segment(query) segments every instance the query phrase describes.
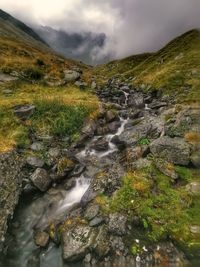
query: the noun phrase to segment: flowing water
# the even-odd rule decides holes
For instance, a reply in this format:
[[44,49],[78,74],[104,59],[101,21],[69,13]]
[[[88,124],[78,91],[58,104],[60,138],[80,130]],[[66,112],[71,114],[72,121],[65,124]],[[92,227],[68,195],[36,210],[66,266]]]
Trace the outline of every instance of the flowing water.
[[[0,267],[63,267],[61,252],[61,249],[54,244],[50,244],[49,248],[41,253],[39,248],[34,244],[33,233],[35,228],[45,228],[48,224],[50,222],[64,215],[66,216],[68,211],[81,201],[81,199],[89,187],[91,179],[92,178],[87,176],[84,172],[80,177],[76,178],[74,188],[68,191],[58,188],[53,189],[51,193],[47,193],[43,195],[27,196],[23,196],[15,212],[12,224],[9,230],[10,234],[8,238],[8,249],[6,255],[0,255]],[[120,126],[115,134],[109,134],[104,136],[105,139],[108,143],[108,147],[107,151],[103,152],[96,151],[95,149],[90,149],[90,144],[103,136],[95,136],[92,140],[89,141],[89,142],[84,149],[76,154],[77,159],[83,162],[90,156],[94,156],[100,159],[105,158],[118,150],[116,145],[111,142],[112,139],[115,135],[120,136],[124,130],[125,126],[129,120],[127,119],[120,118]],[[125,98],[125,106],[127,105],[129,93],[124,92]],[[52,206],[52,197],[54,201]]]

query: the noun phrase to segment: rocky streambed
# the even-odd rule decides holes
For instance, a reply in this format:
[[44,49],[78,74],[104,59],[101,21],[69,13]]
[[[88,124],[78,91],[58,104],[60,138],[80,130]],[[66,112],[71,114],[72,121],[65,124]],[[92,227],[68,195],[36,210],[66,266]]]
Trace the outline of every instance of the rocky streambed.
[[[157,170],[168,178],[174,187],[181,185],[195,198],[199,197],[200,185],[198,179],[185,183],[181,181],[181,175],[174,166],[182,166],[197,170],[200,166],[200,159],[199,146],[188,138],[184,137],[189,133],[197,134],[200,130],[199,107],[176,106],[173,99],[161,95],[156,91],[149,93],[144,93],[125,84],[116,83],[115,79],[108,81],[107,87],[98,89],[97,93],[103,104],[98,118],[90,121],[83,127],[81,136],[78,142],[67,148],[54,145],[48,138],[35,140],[29,149],[38,152],[43,151],[44,146],[49,147],[44,160],[32,154],[26,157],[26,161],[20,166],[21,172],[20,183],[22,195],[10,224],[0,259],[0,266],[14,266],[18,267],[33,266],[121,266],[181,266],[185,265],[198,266],[198,260],[197,253],[192,253],[189,258],[180,247],[176,245],[175,239],[166,236],[158,241],[151,242],[145,238],[145,221],[139,217],[137,212],[131,214],[116,209],[108,210],[105,199],[113,198],[123,185],[123,178],[128,171],[134,172],[146,169],[154,163]],[[189,227],[192,237],[200,234],[199,225],[190,223]],[[153,187],[151,194],[159,194]],[[5,237],[2,233],[2,242]]]

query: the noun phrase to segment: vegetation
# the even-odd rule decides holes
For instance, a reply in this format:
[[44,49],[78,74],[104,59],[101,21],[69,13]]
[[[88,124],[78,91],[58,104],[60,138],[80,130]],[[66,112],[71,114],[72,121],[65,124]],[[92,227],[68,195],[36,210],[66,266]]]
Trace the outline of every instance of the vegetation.
[[[0,86],[0,117],[1,121],[0,132],[0,151],[6,151],[11,149],[15,146],[25,147],[29,142],[28,135],[29,131],[33,132],[36,134],[48,134],[58,138],[67,137],[72,140],[76,138],[85,119],[89,116],[93,116],[93,113],[97,114],[98,108],[98,100],[93,94],[86,90],[82,91],[77,88],[72,86],[58,87],[51,88],[41,84],[32,84],[21,82],[16,82],[5,86]],[[23,122],[14,115],[13,110],[13,106],[22,105],[24,104],[33,104],[37,107],[35,113],[27,120]],[[9,96],[3,93],[6,88],[12,88],[12,92]]]
[[[144,90],[158,89],[162,88],[166,94],[173,95],[178,95],[178,99],[181,101],[190,102],[200,102],[200,96],[199,92],[200,80],[200,32],[197,30],[192,30],[175,39],[172,41],[162,49],[155,53],[139,55],[134,56],[121,60],[109,63],[96,68],[95,72],[96,74],[100,73],[107,78],[117,75],[123,79],[129,79],[130,83],[137,85],[143,85]],[[103,82],[102,78],[99,75],[99,82]]]
[[[198,237],[194,237],[190,232],[189,225],[199,223],[199,216],[197,211],[199,207],[199,203],[185,188],[185,184],[181,186],[176,187],[171,183],[170,178],[161,173],[152,165],[151,167],[138,171],[127,173],[123,180],[123,185],[113,196],[109,198],[103,195],[97,197],[97,201],[102,207],[103,211],[107,213],[118,212],[128,214],[130,221],[136,216],[138,217],[142,226],[144,234],[149,241],[157,241],[170,236],[177,242],[182,245],[184,243],[187,248],[191,248],[193,241],[194,243],[194,247],[199,246]],[[185,181],[191,179],[197,179],[199,176],[199,170],[191,170],[181,167],[177,167],[176,169],[180,175]],[[132,249],[134,254],[137,252],[138,248],[134,246]],[[189,179],[185,177],[189,175]]]

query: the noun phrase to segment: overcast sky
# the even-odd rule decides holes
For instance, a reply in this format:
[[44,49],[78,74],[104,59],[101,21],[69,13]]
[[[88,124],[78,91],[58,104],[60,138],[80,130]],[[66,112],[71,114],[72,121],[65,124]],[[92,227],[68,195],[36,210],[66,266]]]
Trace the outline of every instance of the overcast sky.
[[176,36],[192,28],[200,28],[200,0],[55,0],[0,0],[0,8],[8,12],[27,23],[32,24],[39,24],[53,27],[57,29],[62,29],[69,32],[76,32],[91,31],[97,33],[104,33],[109,37],[103,50],[98,52],[98,57],[109,52],[113,52],[117,58],[146,51],[152,51],[157,49]]

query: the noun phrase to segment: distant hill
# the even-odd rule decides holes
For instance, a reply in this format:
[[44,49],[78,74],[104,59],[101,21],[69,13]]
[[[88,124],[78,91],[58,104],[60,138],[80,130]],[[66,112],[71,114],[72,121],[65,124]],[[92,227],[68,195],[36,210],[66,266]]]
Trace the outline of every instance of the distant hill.
[[42,27],[35,28],[35,30],[38,34],[41,37],[57,52],[63,55],[68,58],[72,58],[77,60],[82,61],[87,64],[93,64],[91,65],[102,63],[109,60],[109,56],[100,60],[94,57],[97,49],[102,49],[106,41],[106,37],[105,33],[97,34],[89,32],[79,33],[68,33],[62,30],[56,30],[50,27],[46,27],[40,26]]
[[189,99],[194,100],[200,99],[200,31],[196,29],[189,31],[171,41],[166,46],[155,53],[148,53],[139,55],[135,55],[121,60],[116,60],[104,65],[99,66],[95,69],[95,73],[100,75],[106,78],[110,78],[116,75],[121,77],[122,81],[128,79],[135,85],[141,85],[146,90],[150,90],[151,88],[164,89],[166,93],[172,94],[177,92],[184,93],[184,97],[189,97]]

